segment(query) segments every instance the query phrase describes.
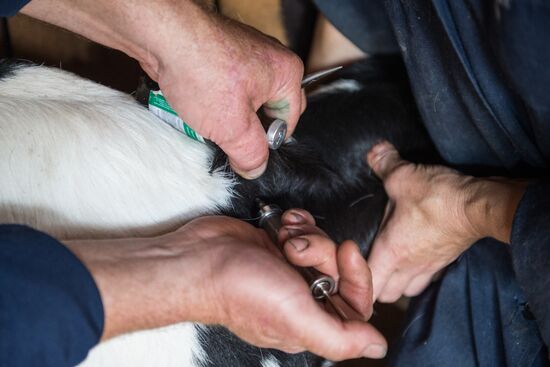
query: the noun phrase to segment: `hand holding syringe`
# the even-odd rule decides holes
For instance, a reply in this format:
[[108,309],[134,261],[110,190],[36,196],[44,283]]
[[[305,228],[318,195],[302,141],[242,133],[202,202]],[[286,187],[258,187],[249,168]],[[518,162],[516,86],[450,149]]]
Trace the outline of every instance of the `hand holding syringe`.
[[[325,300],[335,312],[339,315],[342,320],[348,320],[365,321],[365,317],[358,312],[345,301],[341,296],[337,294],[337,284],[331,276],[322,273],[311,267],[294,267],[299,272],[309,285],[313,297],[318,300]],[[284,255],[283,245],[280,241],[279,236],[279,230],[281,227],[281,220],[282,210],[276,205],[266,204],[257,198],[260,217],[259,222],[260,226],[265,230],[273,242]]]

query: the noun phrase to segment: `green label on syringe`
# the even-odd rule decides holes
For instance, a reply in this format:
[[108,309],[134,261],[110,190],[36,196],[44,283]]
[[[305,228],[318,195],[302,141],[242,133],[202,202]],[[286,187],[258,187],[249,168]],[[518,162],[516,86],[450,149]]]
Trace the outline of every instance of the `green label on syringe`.
[[149,93],[148,106],[149,110],[158,117],[169,125],[193,139],[204,143],[205,141],[203,137],[196,132],[184,122],[170,106],[160,90],[156,91],[151,90]]

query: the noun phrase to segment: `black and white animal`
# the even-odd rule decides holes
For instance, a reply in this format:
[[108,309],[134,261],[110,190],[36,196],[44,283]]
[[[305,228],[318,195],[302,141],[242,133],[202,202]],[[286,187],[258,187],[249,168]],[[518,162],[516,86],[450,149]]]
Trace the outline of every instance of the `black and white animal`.
[[[191,140],[162,122],[127,95],[57,69],[4,62],[0,66],[0,223],[24,223],[61,239],[156,235],[176,228],[193,218],[205,214],[225,214],[244,219],[255,217],[254,198],[259,197],[286,208],[301,207],[310,211],[317,219],[318,224],[337,241],[355,239],[365,253],[378,227],[387,199],[381,184],[369,171],[364,158],[369,148],[382,138],[393,142],[405,158],[429,163],[436,155],[428,136],[422,127],[410,93],[404,69],[399,58],[385,57],[366,60],[343,71],[334,82],[322,87],[309,98],[308,106],[292,139],[277,151],[272,151],[267,171],[259,180],[242,181],[229,170],[225,155],[214,147]],[[307,353],[292,355],[272,350],[260,350],[243,342],[222,327],[183,323],[160,329],[137,332],[113,339],[95,347],[81,366],[90,367],[127,366],[200,367],[219,366],[316,366],[329,363]]]

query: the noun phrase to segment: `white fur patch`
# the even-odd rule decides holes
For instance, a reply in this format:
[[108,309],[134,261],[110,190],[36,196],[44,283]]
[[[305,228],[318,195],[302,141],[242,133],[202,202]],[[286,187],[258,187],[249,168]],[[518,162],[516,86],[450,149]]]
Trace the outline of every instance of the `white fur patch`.
[[118,337],[101,344],[92,349],[88,357],[79,367],[119,367],[123,366],[140,367],[153,367],[157,366],[168,367],[187,367],[200,366],[206,358],[205,352],[199,343],[193,323],[183,323],[168,327],[129,334]]
[[166,125],[127,95],[56,69],[35,66],[22,68],[0,82],[0,174],[2,181],[0,191],[0,220],[5,223],[25,223],[49,233],[59,238],[131,236],[151,235],[176,227],[201,214],[208,213],[228,204],[232,184],[231,180],[218,173],[208,174],[212,152],[206,145],[194,141]]
[[264,358],[261,362],[261,367],[279,367],[281,366],[278,360],[273,356],[268,356],[270,357]]
[[325,94],[330,94],[337,93],[345,91],[346,92],[355,92],[361,90],[363,87],[358,81],[349,79],[341,79],[333,82],[329,84],[321,86],[310,94],[310,96]]

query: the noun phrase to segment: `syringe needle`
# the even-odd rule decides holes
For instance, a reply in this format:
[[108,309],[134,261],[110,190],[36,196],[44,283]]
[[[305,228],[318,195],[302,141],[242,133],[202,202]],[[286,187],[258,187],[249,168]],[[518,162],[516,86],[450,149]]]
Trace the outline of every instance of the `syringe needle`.
[[[326,299],[343,321],[351,320],[364,321],[364,317],[356,311],[339,295],[335,294],[336,288],[336,284],[334,280],[331,276],[324,274],[311,267],[294,267],[302,276],[307,281],[314,298],[319,300]],[[278,233],[281,226],[281,220],[282,210],[277,206],[273,204],[267,204],[258,198],[256,202],[259,208],[260,219],[259,224],[267,233],[273,242],[283,254],[284,250],[278,238]]]

